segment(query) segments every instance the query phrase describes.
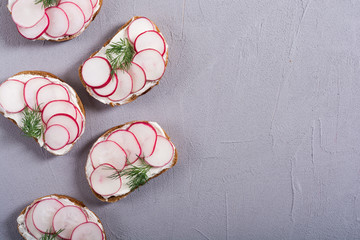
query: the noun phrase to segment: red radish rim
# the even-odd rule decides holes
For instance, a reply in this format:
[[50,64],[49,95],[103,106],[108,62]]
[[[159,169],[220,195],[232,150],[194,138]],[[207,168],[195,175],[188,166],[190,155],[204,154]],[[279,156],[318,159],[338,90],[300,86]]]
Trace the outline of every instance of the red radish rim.
[[[73,119],[75,118],[71,116],[71,115],[63,113],[58,113],[60,114],[55,114],[49,118],[48,123],[53,117],[58,116],[65,116],[71,118],[74,122],[77,128],[77,132],[76,137],[72,142],[68,142],[68,144],[71,144],[77,140],[80,133],[80,130],[78,125],[76,119]],[[59,125],[63,126],[60,124],[59,124]],[[46,126],[47,128],[47,123]],[[58,124],[53,124],[56,125]],[[51,126],[53,126],[52,124]],[[69,134],[70,136],[70,133]]]
[[100,0],[96,0],[95,5],[94,3],[93,8],[95,8],[99,1]]
[[[101,88],[105,86],[109,83],[110,80],[111,82],[111,74],[110,74],[108,79],[105,83],[100,86],[97,86],[95,87],[88,84],[87,84],[83,75],[81,71],[81,74],[82,78],[86,85],[92,88]],[[106,60],[107,63],[111,71],[112,68],[111,65],[107,59],[103,57],[97,56],[93,56],[95,57],[91,57],[86,60],[83,64],[82,66],[84,66],[85,63],[89,60],[93,58],[100,58]]]
[[[166,51],[166,45],[164,37],[157,31],[155,30],[149,30],[147,31],[146,31],[142,33],[137,36],[134,42],[134,47],[136,52],[138,52],[136,48],[136,42],[139,37],[144,34],[148,32],[154,32],[158,34],[161,38],[163,42],[164,47],[164,51],[165,52],[161,53],[158,51],[161,55],[161,56],[165,56],[164,55]],[[153,49],[151,48],[146,48],[149,49]],[[158,50],[154,49],[152,50],[156,50],[156,51]]]
[[115,192],[111,194],[106,195],[102,195],[96,192],[94,188],[93,189],[93,185],[91,179],[92,174],[94,173],[97,168],[102,167],[105,165],[107,165],[111,167],[116,171],[116,169],[113,165],[106,163],[99,165],[98,167],[94,169],[92,173],[90,174],[89,179],[91,187],[93,190],[94,191],[98,194],[102,196],[108,197],[106,196],[111,196],[120,190],[122,186],[122,182],[121,177],[117,179],[121,180],[120,181],[120,185],[119,189]]
[[[25,36],[19,31],[19,27],[22,27],[18,25],[17,24],[17,29],[20,35],[25,38],[30,40],[34,40],[38,38],[45,33],[50,23],[50,21],[48,16],[45,12],[45,14],[44,18],[45,16],[48,20],[47,26],[45,28],[39,35],[33,38],[29,38]],[[38,22],[39,23],[42,19]],[[34,27],[36,25],[35,23]]]
[[[158,134],[157,133],[154,127],[150,124],[146,122],[134,122],[136,123],[132,123],[127,129],[129,131],[128,129],[132,126],[138,124],[143,124],[148,126],[152,128],[152,129],[155,133],[156,136],[154,146],[150,155],[149,155],[150,157],[153,153],[154,152],[157,141]],[[149,156],[144,156],[144,158],[148,157]],[[141,152],[142,154],[142,151]]]
[[[118,86],[119,81],[118,80],[116,73],[114,73],[114,74],[116,81],[116,85],[114,89],[111,93],[106,95],[100,94],[95,90],[97,89],[101,89],[98,87],[96,88],[92,87],[92,89],[94,92],[96,94],[101,97],[107,97],[112,95],[116,90]],[[109,84],[111,80],[110,80],[108,84]]]
[[76,119],[78,115],[79,114],[81,118],[81,126],[77,126],[79,127],[79,135],[76,137],[79,137],[83,131],[84,125],[84,118],[82,114],[78,108],[76,107],[75,106],[76,112]]
[[57,149],[55,149],[49,146],[46,142],[45,138],[44,137],[44,142],[46,146],[50,149],[55,151],[59,150],[63,148],[69,144],[70,137],[70,133],[69,133],[68,129],[67,129],[63,126],[59,124],[55,124],[53,125],[52,125],[48,128],[45,130],[44,135],[45,137],[45,135],[49,128],[50,129],[51,127],[58,126],[59,126],[65,129],[68,134],[68,139],[66,144],[61,147]]
[[[69,3],[73,4],[78,7],[81,11],[81,12],[84,17],[84,22],[80,30],[75,33],[71,34],[72,35],[78,34],[83,28],[85,24],[85,15],[83,11],[76,3],[72,2],[68,2],[64,1],[65,2],[61,2],[57,7],[58,7],[62,4]],[[68,30],[70,27],[70,22],[69,23],[69,25]],[[68,32],[66,32],[65,35],[70,35],[66,33]],[[65,14],[66,14],[66,13],[64,10]],[[69,21],[69,17],[68,20]]]
[[[90,155],[90,159],[92,167],[95,169],[95,167],[93,163],[92,156],[92,154],[97,145],[99,144],[107,141],[115,143],[124,153],[127,159],[127,154],[125,150],[118,144],[115,142],[111,140],[105,140],[100,142],[99,142],[95,144],[93,148],[91,150]],[[116,169],[113,165],[109,164],[110,165],[112,166],[117,170],[121,171],[125,168],[126,164],[126,162],[124,166],[121,170],[120,169]],[[103,165],[104,164],[100,164],[99,166]],[[106,164],[108,163],[103,163]]]
[[23,92],[25,103],[29,109],[33,110],[35,110],[31,108],[26,100],[25,95],[25,90],[27,83],[34,79],[41,78],[47,79],[49,82],[49,84],[52,83],[48,78],[44,77],[34,77],[30,79],[25,83],[24,84],[24,88]]
[[[28,215],[31,209],[36,207],[36,205],[40,202],[39,201],[35,202],[29,209],[28,207],[28,210],[25,215],[25,219],[24,223],[25,221],[25,226],[28,232],[34,237],[31,231],[29,230],[28,225],[26,221]],[[35,225],[34,226],[36,229]],[[32,216],[31,217],[32,219]]]
[[[42,109],[42,113],[44,110],[50,103],[55,102],[67,102],[71,104],[75,109],[75,113],[77,114],[76,109],[77,108],[72,102],[64,100],[55,100],[48,102]],[[42,114],[42,120],[45,124],[48,123],[44,121],[43,116]]]
[[[60,208],[60,209],[64,207],[64,205],[65,204],[63,204],[58,200],[54,198],[45,198],[47,199],[42,199],[36,203],[36,206],[38,206],[38,202],[39,203],[43,201],[50,200],[54,200],[58,202],[62,205],[63,205],[63,207]],[[40,230],[36,225],[34,221],[34,219],[32,215],[33,223],[35,228],[42,233],[46,233],[45,232]],[[56,212],[54,215],[55,217]],[[35,208],[34,209],[35,211]]]
[[144,73],[145,79],[143,86],[137,91],[135,92],[131,92],[134,93],[139,92],[141,90],[145,87],[147,79],[146,81],[146,74],[143,68],[138,64],[134,62],[131,62],[131,64],[137,65],[142,71]]
[[129,35],[129,31],[130,27],[132,24],[134,22],[139,19],[143,19],[141,18],[148,20],[153,26],[155,30],[156,28],[152,21],[149,19],[145,17],[140,17],[138,18],[137,18],[132,21],[127,28],[127,32],[126,30],[127,34],[127,37],[129,41],[131,41]]
[[[109,97],[107,97],[110,101],[117,102],[121,101],[129,97],[132,93],[130,90],[130,93],[125,97],[121,99],[118,99],[114,100],[110,98],[111,94]],[[120,70],[125,72],[130,76],[131,82],[131,87],[132,85],[131,90],[133,87],[133,80],[131,75],[125,70]],[[115,92],[117,88],[116,88],[114,92]]]
[[[58,85],[62,87],[66,91],[68,98],[68,100],[63,100],[66,101],[70,101],[70,97],[69,92],[63,85],[55,83],[51,83],[47,84],[39,88],[36,94],[36,102],[39,107],[38,98],[38,92],[43,88],[49,85]],[[45,104],[45,106],[41,109],[44,109],[47,104]],[[47,103],[53,102],[51,101]],[[52,100],[55,101],[57,100]]]
[[[47,33],[46,34],[51,37],[53,38],[57,38],[62,37],[65,35],[69,28],[69,19],[65,11],[62,9],[55,6],[54,7],[50,7],[45,10],[47,10],[53,8],[57,8],[61,10],[65,14],[67,21],[67,28],[65,32],[65,34],[58,36],[53,36]],[[49,22],[50,24],[50,21]]]
[[159,53],[162,57],[162,59],[164,63],[164,70],[162,74],[159,78],[154,80],[150,80],[146,79],[146,81],[156,81],[162,78],[165,73],[166,67],[166,63],[164,59],[163,60],[163,55],[161,55],[162,54],[158,51],[154,49],[148,48],[143,50],[142,50],[136,53],[133,58],[134,59],[137,54],[139,54],[144,51],[148,51],[150,50],[155,51]]
[[84,224],[93,224],[97,226],[101,232],[102,238],[101,240],[104,240],[104,236],[103,231],[97,223],[88,221],[89,222],[85,222],[80,224],[76,227],[74,228],[72,233],[70,239],[73,239],[73,234],[75,230],[79,227]]
[[[37,24],[43,19],[41,18],[40,20],[33,25],[29,27],[25,27],[19,24],[17,24],[14,20],[14,23],[18,26],[25,28],[29,28],[33,27]],[[17,1],[19,0],[16,0],[13,4],[11,8],[11,12],[12,14],[15,3],[19,2]],[[45,9],[44,10],[44,14],[46,14]]]
[[[170,140],[163,136],[159,135],[157,135],[157,139],[158,137],[163,138],[169,142],[172,148],[172,156],[169,161],[164,164],[160,166],[155,166],[149,163],[146,159],[146,156],[144,159],[146,163],[150,166],[154,167],[155,168],[160,168],[165,166],[171,162],[173,160],[175,151],[174,146]],[[153,153],[149,156],[148,157],[152,156]]]
[[[5,111],[9,113],[13,113],[13,114],[21,112],[26,108],[26,106],[25,97],[24,99],[25,104],[24,108],[23,108],[20,110],[15,112],[7,111],[2,105],[2,107],[4,110]],[[25,87],[25,83],[19,80],[15,79],[7,79],[7,80],[0,84],[0,88],[2,85],[2,84],[8,81],[16,81],[21,83],[24,84],[24,88]]]

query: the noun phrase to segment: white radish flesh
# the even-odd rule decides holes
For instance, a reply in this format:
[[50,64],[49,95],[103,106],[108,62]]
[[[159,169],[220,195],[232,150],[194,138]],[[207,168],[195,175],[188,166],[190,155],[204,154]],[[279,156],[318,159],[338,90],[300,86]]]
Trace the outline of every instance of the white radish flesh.
[[71,236],[71,240],[103,240],[103,232],[99,226],[96,223],[92,222],[87,222],[81,224],[74,229]]
[[47,128],[53,125],[59,125],[63,126],[68,130],[70,137],[69,141],[68,145],[69,144],[73,143],[76,139],[79,133],[79,128],[77,123],[75,119],[69,115],[65,114],[57,114],[53,116],[52,116],[47,123]]
[[132,132],[125,130],[117,130],[109,135],[107,139],[115,142],[122,147],[125,151],[127,155],[128,161],[131,165],[132,164],[138,160],[138,156],[141,156],[141,148],[135,136]]
[[137,92],[143,88],[145,86],[146,82],[146,76],[144,70],[137,64],[133,62],[132,63],[128,71],[128,72],[132,78],[133,83],[132,92],[133,93]]
[[65,11],[60,8],[56,7],[51,7],[46,9],[46,14],[48,15],[49,19],[49,25],[46,31],[46,34],[54,38],[61,37],[65,35],[69,28],[69,21]]
[[114,93],[108,97],[111,101],[120,101],[124,99],[129,96],[132,90],[132,79],[131,77],[126,71],[122,70],[117,70],[116,73],[118,81],[118,84],[116,89]]
[[140,145],[142,152],[142,156],[146,157],[150,156],[153,152],[156,144],[157,138],[156,130],[150,125],[148,123],[140,122],[136,122],[131,125],[128,129],[128,131],[132,132],[134,134],[138,141]]
[[113,166],[119,171],[123,170],[126,164],[127,158],[126,152],[124,150],[121,146],[116,143],[117,142],[106,140],[108,141],[103,141],[96,144],[92,150],[90,154],[90,156],[92,163],[93,167],[96,168],[100,165],[103,164],[109,164]]
[[111,79],[111,68],[110,64],[107,59],[106,59],[102,57],[92,57],[85,61],[82,68],[82,76],[84,81],[88,86],[98,88],[105,86]]
[[59,209],[63,207],[63,204],[58,201],[59,200],[53,199],[44,199],[39,202],[34,209],[33,216],[33,221],[34,225],[39,231],[43,233],[48,232],[53,232],[52,225],[52,220],[55,214]]
[[135,50],[138,52],[147,49],[154,49],[158,51],[161,55],[164,55],[166,48],[165,41],[161,34],[154,30],[150,30],[143,33],[139,35],[136,39],[134,43]]
[[142,18],[139,18],[130,23],[130,24],[127,30],[128,35],[128,39],[133,43],[134,43],[135,39],[142,33],[146,31],[153,30],[155,30],[155,28],[151,21],[148,19],[144,17],[140,17]]
[[43,18],[35,25],[32,27],[28,28],[24,28],[20,26],[17,26],[19,33],[24,37],[30,40],[34,40],[40,37],[47,29],[49,25],[49,19],[47,15],[45,14]]
[[165,71],[165,62],[162,55],[156,50],[152,49],[147,49],[139,52],[134,56],[133,62],[137,63],[144,70],[146,77],[147,80],[152,81],[160,79],[163,75]]
[[60,3],[69,2],[70,2],[74,3],[80,7],[85,17],[85,22],[88,22],[91,18],[93,14],[93,8],[91,0],[61,0]]
[[120,190],[122,184],[121,179],[122,178],[115,179],[109,178],[112,174],[116,173],[116,169],[112,166],[109,164],[102,164],[95,169],[90,176],[90,182],[93,190],[100,195],[105,196],[109,196],[114,194]]
[[24,97],[26,104],[30,109],[35,110],[37,107],[36,99],[36,95],[39,89],[44,86],[51,83],[51,81],[46,78],[40,77],[35,77],[26,82],[24,88]]
[[11,12],[13,21],[19,26],[26,28],[28,28],[32,27],[38,23],[44,16],[45,12],[43,6],[42,8],[42,4],[36,4],[34,0],[17,0],[12,7],[12,8]]
[[66,146],[69,142],[70,138],[70,134],[68,130],[63,126],[56,124],[55,125],[49,126],[44,133],[44,141],[46,146],[53,150],[57,150],[61,149]]
[[33,213],[34,209],[37,204],[37,203],[30,208],[26,214],[25,219],[25,224],[28,231],[31,235],[37,239],[40,239],[43,234],[37,229],[36,228],[33,222]]
[[45,105],[42,112],[42,119],[45,124],[47,123],[47,122],[53,115],[63,113],[63,114],[67,114],[71,116],[76,119],[76,108],[71,102],[62,100],[55,100],[57,101],[52,101]]
[[55,231],[56,232],[62,230],[58,236],[64,239],[70,239],[72,231],[79,225],[85,222],[87,222],[87,218],[85,214],[79,207],[75,206],[64,206],[56,212],[55,216],[53,217],[52,224]]
[[93,88],[91,89],[95,92],[94,93],[101,97],[107,97],[113,94],[115,91],[118,85],[118,79],[116,74],[114,74],[110,82],[105,86],[101,88]]
[[69,101],[70,97],[67,89],[63,86],[59,84],[56,84],[52,83],[41,87],[37,92],[36,97],[37,106],[39,106],[40,110],[42,110],[46,104],[52,101],[58,100],[62,100]]
[[65,2],[58,5],[58,7],[62,9],[66,14],[68,18],[69,22],[69,27],[66,33],[66,35],[73,35],[79,32],[83,27],[85,23],[85,16],[83,12],[80,7],[76,4],[71,2]]
[[173,158],[174,152],[174,148],[171,142],[166,138],[162,136],[157,136],[157,140],[156,145],[154,151],[151,156],[145,158],[145,161],[150,165],[154,167],[162,167],[169,163]]
[[84,123],[82,114],[78,108],[76,108],[76,121],[79,128],[79,133],[78,135],[79,137],[82,132],[83,130],[83,125]]
[[0,87],[0,103],[6,112],[13,113],[17,113],[22,111],[25,107],[26,106],[24,98],[24,83],[20,81],[16,80],[9,79],[1,84]]

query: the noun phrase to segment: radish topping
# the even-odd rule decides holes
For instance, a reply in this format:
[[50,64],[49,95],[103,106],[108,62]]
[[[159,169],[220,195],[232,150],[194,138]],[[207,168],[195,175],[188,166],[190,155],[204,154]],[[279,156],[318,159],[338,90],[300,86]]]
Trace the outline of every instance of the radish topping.
[[117,130],[109,135],[107,139],[115,142],[122,147],[125,151],[127,155],[127,159],[130,164],[132,164],[138,160],[138,156],[141,156],[141,149],[139,144],[138,141],[133,133],[129,131],[125,130]]
[[54,216],[52,221],[53,229],[57,232],[61,230],[63,230],[58,236],[64,239],[70,239],[72,231],[79,225],[85,222],[87,222],[87,218],[85,214],[79,207],[75,206],[64,206],[56,212],[55,216]]
[[96,144],[92,150],[90,154],[90,156],[92,163],[93,167],[96,168],[100,165],[106,163],[111,165],[117,169],[119,171],[123,170],[126,164],[127,158],[127,157],[126,153],[122,147],[113,141],[112,141],[106,140],[108,141],[103,141]]
[[85,17],[83,12],[79,6],[74,3],[70,2],[65,2],[58,5],[58,7],[62,9],[66,14],[68,18],[69,22],[69,27],[66,33],[66,35],[73,35],[79,32],[83,27],[85,23]]
[[98,0],[91,0],[93,8],[95,8],[98,2]]
[[58,150],[66,146],[69,142],[70,138],[70,134],[68,130],[63,126],[56,124],[49,127],[48,127],[44,133],[44,141],[46,146],[53,150]]
[[43,7],[42,4],[36,4],[34,0],[17,0],[12,7],[11,13],[13,21],[19,26],[26,28],[28,28],[32,27],[38,23],[44,16],[45,12]]
[[38,38],[45,32],[49,25],[49,19],[47,15],[45,14],[43,18],[35,25],[33,27],[27,28],[22,27],[18,25],[17,26],[19,33],[24,37],[30,40],[33,40]]
[[34,209],[33,215],[32,216],[34,225],[39,231],[43,233],[48,232],[53,232],[52,225],[52,220],[55,214],[59,209],[63,207],[63,204],[58,201],[59,200],[53,199],[44,199],[39,202]]
[[83,13],[85,17],[85,22],[88,22],[92,16],[93,14],[93,9],[92,2],[89,0],[61,0],[60,2],[61,4],[65,2],[71,2],[79,6]]
[[150,156],[153,152],[156,144],[157,138],[156,130],[150,125],[146,123],[142,122],[136,122],[131,125],[128,129],[128,131],[132,132],[135,136],[137,139],[140,145],[142,152],[142,156],[146,157]]
[[82,68],[82,75],[83,79],[86,84],[87,85],[91,87],[98,88],[104,87],[107,83],[108,84],[111,79],[111,68],[110,64],[107,59],[106,59],[102,57],[92,57],[85,61]]
[[42,112],[42,119],[45,124],[47,123],[47,122],[53,115],[63,113],[63,114],[67,114],[71,116],[76,119],[77,114],[76,112],[76,108],[71,102],[62,100],[55,100],[57,101],[52,101],[45,105]]
[[142,67],[145,73],[147,80],[151,81],[160,79],[163,75],[165,71],[165,62],[162,55],[156,50],[152,49],[148,49],[138,52],[134,57],[133,62],[137,63],[140,67]]
[[107,97],[113,94],[115,91],[118,85],[118,79],[116,74],[114,74],[110,82],[105,86],[101,88],[93,88],[94,93],[101,97]]
[[31,207],[26,214],[25,219],[25,224],[27,228],[28,232],[30,232],[31,235],[37,239],[40,239],[42,235],[42,233],[37,229],[36,228],[33,222],[33,213],[35,206],[36,208],[37,203]]
[[70,99],[69,93],[65,87],[59,84],[56,84],[52,83],[41,87],[37,92],[36,97],[37,106],[39,106],[40,110],[48,103],[55,100],[64,100],[69,101]]
[[78,108],[76,108],[76,121],[79,128],[79,132],[78,136],[82,133],[83,129],[83,125],[84,123],[82,114]]
[[165,41],[161,34],[154,30],[150,30],[143,33],[139,35],[136,39],[134,43],[135,50],[138,52],[147,49],[154,49],[158,51],[161,55],[164,55],[166,48]]
[[68,145],[69,144],[73,143],[76,139],[79,133],[79,128],[77,123],[75,119],[69,115],[65,114],[57,114],[53,116],[52,116],[47,123],[47,128],[48,128],[53,125],[60,125],[64,127],[68,130],[70,137],[69,141]]
[[40,77],[36,77],[31,79],[27,82],[26,83],[24,87],[24,97],[26,104],[30,109],[35,110],[37,106],[36,99],[36,95],[39,89],[44,86],[51,83],[51,81],[46,78]]
[[129,96],[132,90],[132,80],[131,76],[125,71],[120,69],[116,71],[117,79],[118,77],[118,84],[116,89],[114,93],[108,97],[111,101],[119,101],[124,99]]
[[133,62],[132,63],[128,71],[128,72],[132,78],[133,82],[132,93],[134,93],[140,90],[145,86],[146,82],[146,76],[144,70],[137,64]]
[[69,28],[69,21],[68,17],[65,12],[65,11],[60,8],[56,7],[51,7],[46,9],[46,14],[48,15],[49,19],[49,25],[46,31],[46,34],[54,38],[61,37],[66,34]]
[[155,28],[151,21],[148,19],[144,17],[141,17],[131,22],[127,30],[129,40],[133,43],[134,43],[135,39],[142,33],[146,31],[153,30],[155,30]]
[[17,80],[9,79],[1,84],[0,87],[0,103],[6,112],[12,113],[16,113],[20,112],[24,109],[26,104],[25,103],[23,91],[24,91],[24,83],[21,83],[23,82]]
[[100,195],[105,196],[109,196],[114,194],[120,190],[122,184],[121,179],[122,178],[114,179],[108,177],[112,175],[112,174],[116,172],[116,168],[115,168],[109,164],[102,164],[95,169],[90,176],[90,182],[93,190]]
[[151,156],[145,158],[145,161],[150,165],[154,167],[162,167],[169,163],[173,158],[174,153],[174,149],[172,143],[166,138],[162,136],[157,136],[156,146],[155,147],[154,151]]
[[71,240],[103,240],[103,232],[99,226],[96,223],[92,222],[87,222],[81,224],[74,229],[71,236]]

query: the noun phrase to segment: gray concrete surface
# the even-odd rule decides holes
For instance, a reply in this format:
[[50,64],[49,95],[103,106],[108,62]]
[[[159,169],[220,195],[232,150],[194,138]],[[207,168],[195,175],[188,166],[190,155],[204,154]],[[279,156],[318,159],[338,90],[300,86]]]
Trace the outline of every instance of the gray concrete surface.
[[[0,76],[2,81],[22,70],[43,70],[51,72],[64,79],[76,89],[84,103],[87,113],[87,131],[70,153],[62,157],[54,157],[38,147],[36,143],[24,137],[16,126],[4,118],[0,117],[0,167],[1,171],[0,218],[0,239],[21,239],[16,229],[16,215],[35,198],[52,193],[66,194],[81,200],[101,218],[110,239],[360,239],[360,47],[360,0],[185,0],[181,1],[171,0],[104,0],[103,8],[98,17],[80,37],[66,43],[33,42],[23,39],[17,32],[6,9],[6,1],[0,3]],[[170,46],[170,62],[160,85],[131,104],[115,108],[104,106],[89,96],[80,83],[77,73],[78,66],[133,15],[143,15],[152,19],[162,30]],[[89,149],[94,141],[108,128],[132,120],[150,120],[159,122],[171,136],[179,151],[178,165],[125,199],[113,204],[102,203],[93,196],[87,184],[83,169]]]

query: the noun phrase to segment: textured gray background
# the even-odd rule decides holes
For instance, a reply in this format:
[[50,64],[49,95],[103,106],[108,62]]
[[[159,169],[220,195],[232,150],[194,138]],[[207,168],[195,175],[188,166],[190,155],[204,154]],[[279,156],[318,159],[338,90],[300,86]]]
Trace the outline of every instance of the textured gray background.
[[[54,157],[38,147],[34,141],[23,137],[19,129],[8,120],[0,117],[1,157],[0,239],[20,239],[16,226],[16,218],[20,211],[35,198],[52,193],[67,194],[81,200],[102,219],[109,239],[356,239],[360,239],[360,85],[359,79],[360,0],[159,0],[106,0],[98,17],[80,37],[66,43],[32,42],[24,39],[17,33],[6,8],[5,0],[0,1],[0,76],[2,81],[22,70],[43,70],[51,72],[64,79],[78,91],[87,111],[86,132],[70,153],[62,157]],[[89,96],[78,79],[77,70],[79,65],[134,15],[148,16],[160,27],[170,46],[170,62],[160,85],[131,104],[114,108],[103,105]],[[131,120],[151,120],[159,122],[172,138],[179,151],[178,165],[125,199],[113,204],[102,203],[93,196],[87,184],[83,169],[89,149],[94,141],[109,128]]]

